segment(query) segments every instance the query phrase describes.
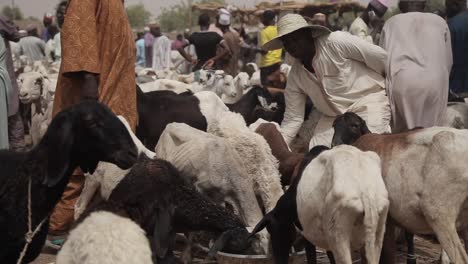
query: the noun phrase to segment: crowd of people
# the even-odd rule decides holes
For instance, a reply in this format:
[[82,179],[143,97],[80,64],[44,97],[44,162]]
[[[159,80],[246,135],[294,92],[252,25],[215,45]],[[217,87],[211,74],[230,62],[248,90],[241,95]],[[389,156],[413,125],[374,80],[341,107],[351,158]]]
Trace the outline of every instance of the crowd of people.
[[[43,17],[44,29],[41,34],[36,26],[31,25],[21,30],[5,17],[0,17],[0,141],[0,149],[10,148],[20,150],[24,148],[23,123],[18,113],[18,89],[16,79],[15,64],[22,56],[31,61],[46,61],[61,64],[54,102],[54,114],[68,106],[83,100],[97,100],[106,105],[116,114],[124,116],[134,131],[138,123],[135,86],[135,67],[159,70],[169,69],[187,72],[203,69],[219,69],[233,76],[239,74],[242,64],[241,48],[246,48],[258,53],[261,84],[265,87],[275,88],[271,79],[284,62],[291,65],[284,92],[286,108],[281,130],[288,143],[295,137],[304,119],[306,99],[310,99],[321,115],[309,146],[330,145],[333,134],[333,121],[336,116],[351,110],[364,118],[373,133],[401,132],[418,127],[428,127],[442,125],[449,95],[464,97],[468,90],[468,13],[465,0],[446,0],[446,16],[424,12],[426,0],[399,0],[400,13],[381,23],[389,4],[384,0],[372,0],[363,13],[352,22],[348,29],[331,27],[326,15],[319,13],[309,20],[298,14],[288,14],[279,18],[273,10],[265,10],[260,17],[263,26],[259,33],[258,47],[248,40],[243,29],[234,29],[232,14],[225,8],[219,9],[213,24],[209,15],[202,13],[198,19],[199,30],[195,32],[185,31],[172,40],[164,34],[160,24],[151,21],[135,38],[127,19],[123,0],[64,0],[57,5],[55,19],[49,13]],[[73,206],[83,186],[83,172],[76,170],[50,221],[50,234],[60,234],[67,231],[73,219]]]

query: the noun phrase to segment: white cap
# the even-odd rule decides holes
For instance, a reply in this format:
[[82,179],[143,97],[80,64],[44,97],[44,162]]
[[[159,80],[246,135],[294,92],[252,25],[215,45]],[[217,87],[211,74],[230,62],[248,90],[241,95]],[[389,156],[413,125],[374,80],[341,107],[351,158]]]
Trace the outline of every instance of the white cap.
[[219,24],[222,25],[226,26],[230,25],[231,21],[229,20],[231,20],[231,16],[229,14],[221,13],[218,20]]

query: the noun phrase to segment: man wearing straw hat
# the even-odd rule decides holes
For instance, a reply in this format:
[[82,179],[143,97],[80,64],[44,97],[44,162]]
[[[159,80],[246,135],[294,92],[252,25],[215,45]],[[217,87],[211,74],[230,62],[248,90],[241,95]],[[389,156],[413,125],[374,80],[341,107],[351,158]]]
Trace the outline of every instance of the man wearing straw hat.
[[282,17],[278,23],[278,37],[266,43],[263,48],[267,50],[277,49],[283,47],[291,56],[295,58],[291,68],[285,92],[286,109],[281,129],[284,136],[289,144],[296,135],[304,119],[306,98],[310,97],[314,105],[322,115],[315,129],[309,148],[318,145],[326,145],[330,146],[333,134],[332,124],[336,116],[348,111],[353,111],[365,119],[371,131],[377,133],[389,132],[390,112],[388,100],[385,94],[385,80],[383,76],[387,54],[383,49],[348,33],[339,31],[333,33],[327,28],[317,25],[309,25],[301,15],[295,14],[289,14]]
[[356,18],[350,26],[349,31],[352,35],[355,35],[371,43],[373,43],[372,37],[370,33],[370,26],[373,20],[377,17],[382,18],[387,10],[387,0],[372,0],[368,5],[365,11],[360,16]]
[[399,7],[403,14],[395,15],[386,22],[381,35],[380,44],[388,53],[388,59],[386,67],[386,86],[392,113],[392,132],[400,132],[417,127],[443,126],[446,113],[450,71],[452,64],[452,55],[450,31],[446,22],[440,16],[430,13],[423,13],[425,6],[425,0],[400,0]]

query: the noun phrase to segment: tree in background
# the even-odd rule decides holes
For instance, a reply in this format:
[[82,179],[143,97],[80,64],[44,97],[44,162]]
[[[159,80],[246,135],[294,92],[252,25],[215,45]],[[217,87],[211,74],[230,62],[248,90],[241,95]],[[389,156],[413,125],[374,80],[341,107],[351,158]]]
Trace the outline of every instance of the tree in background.
[[[185,1],[181,4],[178,4],[170,8],[165,8],[161,10],[161,14],[159,15],[158,20],[161,26],[162,30],[166,32],[175,31],[183,31],[190,24],[188,20],[190,8]],[[226,1],[222,0],[203,0],[199,1],[193,1],[199,3],[211,3],[220,4],[224,5]],[[200,13],[197,11],[192,12],[192,25],[197,25],[198,17]]]
[[8,5],[6,6],[4,6],[1,11],[1,14],[13,20],[22,20],[24,17],[22,11],[17,6],[13,7],[13,8]]
[[143,4],[137,4],[133,5],[129,5],[126,9],[129,22],[132,28],[142,29],[149,21],[149,20],[151,16],[151,12],[148,11]]

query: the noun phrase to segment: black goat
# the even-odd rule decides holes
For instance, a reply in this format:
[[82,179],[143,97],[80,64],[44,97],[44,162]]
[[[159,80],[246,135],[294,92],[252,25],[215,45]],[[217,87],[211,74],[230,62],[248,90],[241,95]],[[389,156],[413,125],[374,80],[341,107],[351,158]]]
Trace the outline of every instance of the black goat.
[[[296,201],[297,188],[305,168],[310,162],[322,152],[330,148],[323,146],[316,146],[309,151],[305,156],[299,167],[299,172],[292,182],[290,186],[284,194],[278,201],[274,209],[265,215],[263,219],[259,222],[253,230],[252,235],[257,233],[266,227],[271,237],[273,254],[276,264],[288,263],[289,255],[289,251],[293,243],[296,236],[296,227],[302,230],[302,227],[298,219]],[[311,250],[315,251],[315,246],[308,242],[306,242],[306,247],[307,251]],[[307,252],[307,256],[314,255],[314,252]],[[315,263],[314,260],[308,259],[308,263]]]
[[200,100],[191,93],[177,94],[171,91],[156,91],[145,93],[137,86],[137,104],[139,119],[139,123],[136,130],[136,135],[148,149],[154,149],[162,133],[168,124],[174,122],[185,123],[195,128],[205,131],[207,130],[207,121],[200,109]]
[[250,89],[247,93],[243,95],[239,101],[233,104],[226,104],[230,111],[235,112],[241,114],[244,118],[247,125],[254,123],[260,116],[257,115],[255,109],[258,108],[268,108],[272,102],[272,98],[268,91],[259,86],[255,86]]
[[118,118],[106,107],[96,102],[83,102],[62,111],[53,119],[46,133],[38,145],[28,152],[24,153],[17,153],[6,150],[0,151],[0,235],[0,263],[16,263],[25,244],[25,235],[28,231],[28,185],[31,184],[31,225],[33,231],[42,220],[47,219],[32,240],[21,263],[28,263],[35,259],[39,254],[45,241],[48,228],[48,217],[61,196],[74,169],[79,166],[84,172],[93,172],[99,161],[105,161],[113,163],[124,169],[129,168],[137,158],[136,148],[126,128]]
[[172,250],[176,232],[207,231],[212,232],[219,237],[212,248],[210,255],[214,255],[219,249],[232,253],[238,253],[245,252],[250,246],[249,233],[239,218],[224,208],[216,204],[208,198],[197,191],[192,184],[186,181],[186,177],[181,176],[177,169],[168,162],[163,160],[157,159],[152,160],[142,155],[130,171],[115,188],[109,198],[109,202],[120,204],[130,218],[141,226],[153,239],[153,252],[158,261],[168,261],[173,258]]

